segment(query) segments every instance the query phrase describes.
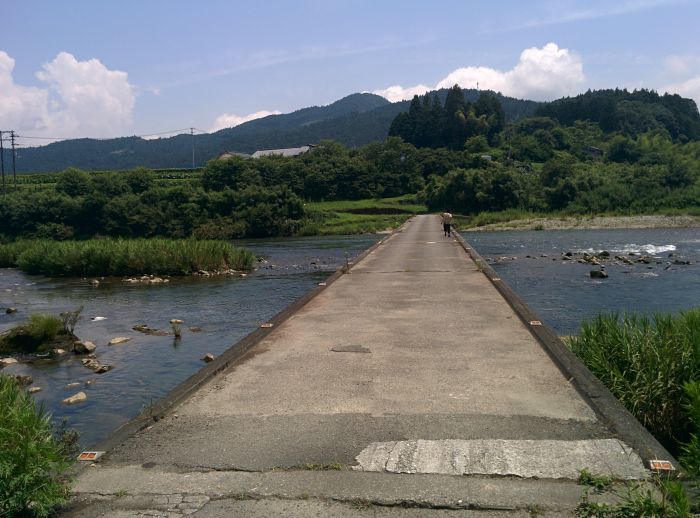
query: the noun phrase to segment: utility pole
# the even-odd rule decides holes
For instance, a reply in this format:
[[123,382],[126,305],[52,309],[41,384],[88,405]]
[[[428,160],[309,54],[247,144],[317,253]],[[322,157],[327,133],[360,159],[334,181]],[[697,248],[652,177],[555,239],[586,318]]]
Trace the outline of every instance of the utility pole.
[[12,150],[12,161],[13,177],[14,187],[16,191],[17,189],[16,169],[15,144],[15,134],[14,130],[11,130],[10,133],[11,144]]
[[195,167],[194,148],[194,129],[192,126],[190,129],[191,136],[192,152],[192,169],[193,171]]
[[4,168],[4,152],[2,131],[0,129],[0,168],[2,176],[2,191],[4,195],[6,192],[5,169]]

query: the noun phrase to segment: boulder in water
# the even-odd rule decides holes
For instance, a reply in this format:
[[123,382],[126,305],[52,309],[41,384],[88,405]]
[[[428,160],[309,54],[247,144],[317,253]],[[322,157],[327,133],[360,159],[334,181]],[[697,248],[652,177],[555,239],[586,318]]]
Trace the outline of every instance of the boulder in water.
[[79,403],[83,402],[87,400],[87,395],[83,392],[81,391],[63,400],[63,404],[70,405]]
[[608,278],[608,273],[603,270],[593,270],[591,271],[590,272],[590,277],[593,278]]
[[116,345],[125,343],[131,340],[131,338],[127,337],[115,337],[109,341],[109,345]]
[[73,352],[76,354],[89,354],[95,351],[96,346],[93,342],[89,341],[78,341],[74,343]]

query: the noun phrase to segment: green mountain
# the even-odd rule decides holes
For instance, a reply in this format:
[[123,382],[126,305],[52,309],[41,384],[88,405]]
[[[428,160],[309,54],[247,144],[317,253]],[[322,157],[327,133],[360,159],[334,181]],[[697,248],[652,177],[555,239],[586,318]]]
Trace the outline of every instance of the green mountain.
[[[209,134],[178,136],[153,140],[131,137],[101,140],[89,139],[75,139],[53,143],[45,146],[21,149],[17,158],[17,171],[21,173],[58,171],[71,167],[87,170],[121,170],[139,167],[157,168],[187,168],[192,166],[192,149],[194,145],[195,165],[199,166],[226,151],[252,153],[260,149],[292,147],[316,143],[325,139],[335,140],[349,147],[357,147],[385,139],[392,121],[397,114],[408,110],[410,101],[391,103],[381,96],[368,93],[355,93],[326,106],[304,108],[288,114],[273,115]],[[540,103],[506,97],[498,94],[508,121],[532,115]],[[481,92],[475,90],[464,90],[466,101],[475,102]],[[444,101],[447,90],[435,92]],[[8,153],[5,149],[7,165]]]

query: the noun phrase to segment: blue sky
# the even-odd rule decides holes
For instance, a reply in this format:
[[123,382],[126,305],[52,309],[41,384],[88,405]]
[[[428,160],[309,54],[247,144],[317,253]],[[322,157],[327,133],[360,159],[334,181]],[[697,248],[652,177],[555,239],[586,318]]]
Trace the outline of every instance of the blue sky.
[[700,0],[488,1],[484,0],[431,2],[397,1],[273,1],[257,2],[153,0],[121,2],[0,0],[0,129],[16,129],[21,135],[52,137],[101,137],[155,133],[193,126],[207,131],[235,124],[251,116],[290,111],[312,105],[327,104],[353,92],[377,92],[393,100],[457,82],[466,87],[494,88],[512,96],[543,100],[603,87],[651,88],[677,92],[700,101]]

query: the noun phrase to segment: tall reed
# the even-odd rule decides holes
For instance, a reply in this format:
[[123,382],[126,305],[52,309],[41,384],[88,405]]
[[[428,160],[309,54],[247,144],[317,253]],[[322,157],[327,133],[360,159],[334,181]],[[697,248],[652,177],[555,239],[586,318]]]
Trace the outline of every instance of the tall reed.
[[628,314],[621,316],[616,314],[599,316],[592,321],[582,323],[580,335],[569,339],[568,344],[587,366],[636,417],[662,442],[676,453],[679,448],[678,441],[687,441],[693,428],[687,410],[684,406],[685,394],[684,385],[689,382],[700,380],[700,307],[677,315],[659,314],[648,316]]
[[97,276],[146,274],[165,275],[185,275],[201,270],[215,271],[227,269],[244,270],[250,269],[255,259],[254,254],[246,249],[235,247],[226,241],[183,239],[179,240],[158,238],[146,239],[117,239],[106,238],[81,241],[59,241],[45,240],[23,241],[0,246],[0,258],[5,258],[4,266],[16,266],[27,273],[55,276]]

